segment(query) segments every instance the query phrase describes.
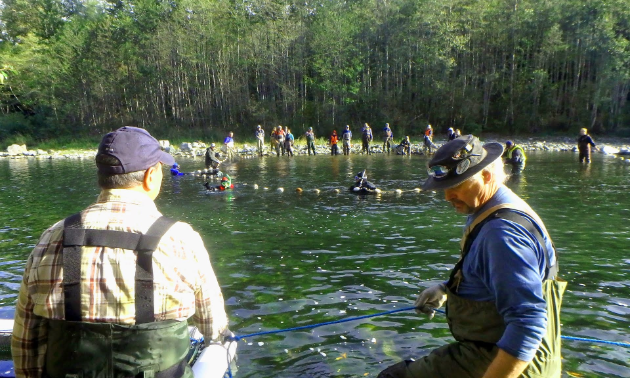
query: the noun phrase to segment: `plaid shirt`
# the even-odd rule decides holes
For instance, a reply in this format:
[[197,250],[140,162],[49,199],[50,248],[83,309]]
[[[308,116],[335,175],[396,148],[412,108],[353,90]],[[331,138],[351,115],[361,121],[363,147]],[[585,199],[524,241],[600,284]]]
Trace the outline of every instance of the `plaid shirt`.
[[[216,341],[228,325],[222,294],[201,237],[187,224],[179,222],[171,227],[161,240],[153,256],[155,318],[160,321],[173,319],[183,321],[191,317],[202,334]],[[12,339],[12,353],[17,377],[41,377],[47,345],[47,319],[64,319],[63,271],[62,250],[63,220],[44,232],[28,259],[19,294]],[[135,284],[136,254],[131,250],[101,247],[84,247],[81,256],[81,309],[83,322],[104,322],[135,325]],[[120,189],[116,190],[103,190],[95,203],[82,212],[83,228],[105,229],[139,233],[145,233],[161,215],[152,200],[143,193]]]

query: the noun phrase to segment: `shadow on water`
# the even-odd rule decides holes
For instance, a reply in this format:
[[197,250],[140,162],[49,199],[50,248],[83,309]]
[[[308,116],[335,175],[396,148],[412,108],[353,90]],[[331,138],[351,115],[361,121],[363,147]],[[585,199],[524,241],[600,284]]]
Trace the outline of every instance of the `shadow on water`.
[[[458,257],[458,244],[465,218],[453,212],[440,193],[415,193],[426,176],[426,160],[421,157],[351,155],[284,158],[272,157],[237,160],[221,168],[233,178],[234,191],[209,193],[203,187],[203,179],[190,176],[166,177],[157,205],[167,215],[190,223],[202,235],[223,290],[232,330],[239,335],[261,331],[299,326],[411,306],[419,290],[445,279]],[[545,221],[558,248],[563,277],[570,282],[561,313],[565,334],[628,342],[630,306],[629,259],[626,250],[630,237],[628,188],[628,167],[598,154],[591,165],[579,165],[571,153],[531,153],[524,173],[507,184],[533,206]],[[375,376],[381,369],[404,358],[418,357],[451,340],[445,320],[439,315],[431,322],[409,311],[381,317],[313,329],[245,339],[239,349],[238,377],[338,377]],[[0,228],[0,277],[0,306],[9,307],[14,304],[26,258],[44,228],[91,203],[97,195],[92,161],[45,161],[0,159],[0,210],[4,216]],[[563,348],[565,371],[590,376],[622,377],[627,375],[630,350],[565,341]],[[368,178],[384,191],[380,196],[357,196],[346,191],[357,172],[367,168]],[[179,160],[184,171],[203,169],[202,160]]]

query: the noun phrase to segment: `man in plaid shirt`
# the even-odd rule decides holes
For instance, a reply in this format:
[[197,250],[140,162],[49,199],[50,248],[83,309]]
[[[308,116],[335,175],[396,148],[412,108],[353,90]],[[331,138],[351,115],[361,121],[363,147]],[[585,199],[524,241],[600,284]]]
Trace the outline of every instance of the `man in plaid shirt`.
[[218,340],[229,332],[223,297],[201,237],[186,223],[176,222],[162,216],[153,201],[159,193],[163,176],[162,164],[169,166],[175,163],[173,157],[161,150],[158,142],[144,128],[124,127],[104,136],[96,157],[99,185],[102,190],[96,202],[80,213],[57,223],[44,232],[28,259],[17,303],[12,342],[12,353],[17,377],[127,377],[140,376],[160,378],[193,377],[185,358],[190,347],[186,320],[190,317],[207,340]]

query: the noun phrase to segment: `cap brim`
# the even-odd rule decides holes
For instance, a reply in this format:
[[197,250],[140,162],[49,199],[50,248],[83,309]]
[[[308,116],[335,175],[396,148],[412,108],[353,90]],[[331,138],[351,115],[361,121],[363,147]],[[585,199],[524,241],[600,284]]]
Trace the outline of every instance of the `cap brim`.
[[502,155],[504,150],[502,144],[494,142],[483,145],[483,147],[487,153],[484,159],[476,165],[470,168],[460,175],[454,176],[448,176],[442,180],[437,180],[431,176],[423,183],[422,188],[423,191],[440,190],[448,189],[456,186],[460,184],[476,174],[489,165]]
[[163,151],[160,151],[159,160],[162,163],[167,165],[171,165],[175,164],[175,158],[171,155],[170,154]]

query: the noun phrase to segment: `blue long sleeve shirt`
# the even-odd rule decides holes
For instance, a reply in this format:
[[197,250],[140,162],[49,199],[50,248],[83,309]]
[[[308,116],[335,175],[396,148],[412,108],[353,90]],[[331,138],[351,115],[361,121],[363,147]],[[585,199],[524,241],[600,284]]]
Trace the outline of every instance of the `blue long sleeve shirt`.
[[[459,287],[458,294],[464,298],[476,301],[493,301],[506,326],[505,331],[497,346],[516,358],[525,361],[532,360],[546,331],[547,320],[546,305],[543,295],[542,282],[546,274],[546,262],[544,256],[544,250],[534,235],[518,224],[498,217],[486,223],[474,241],[462,267],[464,278]],[[467,225],[487,209],[502,203],[520,204],[525,202],[506,187],[501,187],[495,195],[475,213],[468,217]],[[544,240],[550,255],[549,260],[551,266],[555,263],[555,254],[548,236],[543,234]]]

